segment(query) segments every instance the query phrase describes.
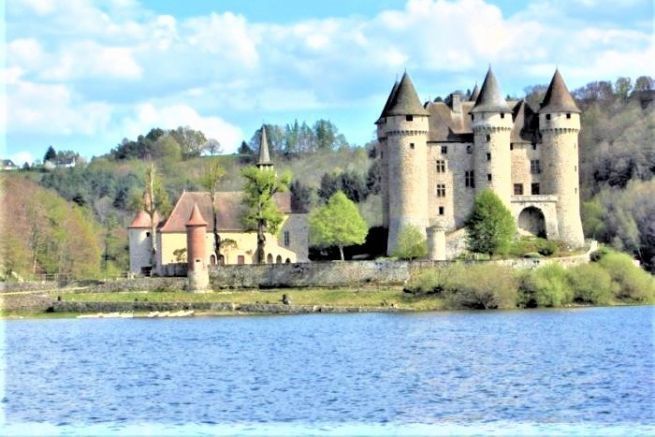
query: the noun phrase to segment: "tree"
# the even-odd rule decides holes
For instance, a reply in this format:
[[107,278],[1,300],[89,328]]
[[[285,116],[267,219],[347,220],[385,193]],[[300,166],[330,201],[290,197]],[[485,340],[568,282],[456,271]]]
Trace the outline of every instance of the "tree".
[[614,89],[616,96],[624,100],[627,100],[629,96],[632,89],[632,85],[630,77],[620,77],[615,81]]
[[339,249],[341,260],[345,260],[343,248],[345,245],[360,244],[364,243],[368,230],[367,224],[361,215],[356,205],[342,192],[339,191],[330,197],[327,204],[313,211],[310,215],[309,223],[310,229],[310,237],[313,243],[319,246],[331,246],[336,245]]
[[516,232],[516,226],[510,211],[505,206],[500,199],[493,191],[486,189],[476,196],[472,213],[468,220],[466,225],[468,233],[467,240],[468,249],[474,252],[482,253],[486,253],[490,255],[507,253],[509,249]]
[[145,172],[145,185],[143,195],[140,202],[136,204],[149,216],[151,224],[151,261],[151,268],[155,269],[158,249],[157,244],[156,233],[158,224],[157,219],[159,214],[163,216],[167,215],[170,209],[170,202],[162,182],[157,173],[154,163],[150,163]]
[[391,255],[401,259],[409,260],[427,257],[428,252],[426,239],[418,228],[412,225],[409,225],[402,228],[398,236],[397,244]]
[[217,217],[218,213],[216,205],[216,195],[219,183],[225,173],[218,158],[213,158],[207,161],[203,169],[203,173],[201,177],[201,184],[208,192],[212,209],[213,225],[212,229],[214,242],[214,253],[217,261],[220,260],[221,238],[218,232],[218,221]]
[[215,139],[208,139],[203,148],[205,150],[212,156],[219,154],[222,152],[222,147],[219,141]]
[[256,263],[265,263],[265,255],[264,250],[266,238],[265,233],[275,234],[283,221],[284,217],[275,204],[274,195],[288,190],[291,179],[291,173],[286,173],[279,177],[273,170],[261,170],[253,166],[243,168],[241,173],[245,180],[243,202],[246,208],[246,212],[243,218],[243,222],[247,228],[256,230],[257,236]]
[[652,90],[655,82],[652,77],[648,76],[641,76],[636,79],[634,89],[637,91],[645,91]]
[[55,150],[52,145],[50,145],[47,150],[45,154],[43,159],[44,163],[48,161],[54,162],[56,160],[57,154]]
[[254,153],[253,151],[248,144],[244,141],[243,140],[237,152],[239,157],[239,162],[243,164],[248,164],[252,162],[254,158]]
[[176,129],[170,131],[170,135],[177,141],[181,149],[182,156],[186,159],[200,156],[208,141],[203,132],[194,130],[187,126],[185,127],[180,126]]

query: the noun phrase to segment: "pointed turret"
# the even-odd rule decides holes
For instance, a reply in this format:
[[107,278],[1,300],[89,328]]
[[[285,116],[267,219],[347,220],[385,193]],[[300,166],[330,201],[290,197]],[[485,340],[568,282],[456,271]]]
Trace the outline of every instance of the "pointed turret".
[[265,125],[262,125],[260,137],[260,145],[258,159],[256,166],[261,169],[266,168],[272,168],[273,164],[270,158],[269,148],[267,138]]
[[194,207],[190,216],[186,224],[186,226],[207,226],[207,222],[204,219],[201,213],[197,204],[194,204]]
[[490,67],[486,75],[479,94],[471,111],[472,113],[485,112],[497,112],[504,113],[511,112],[506,101],[501,94],[499,85]]
[[567,88],[565,83],[558,69],[556,70],[548,88],[541,106],[540,113],[556,113],[560,112],[573,113],[579,113],[581,112]]
[[470,101],[476,102],[476,101],[479,96],[480,92],[478,84],[476,83],[473,90],[470,95],[469,100]]
[[429,115],[428,111],[422,105],[409,75],[405,71],[399,83],[395,93],[392,97],[387,108],[383,116],[412,115],[421,115],[425,116]]

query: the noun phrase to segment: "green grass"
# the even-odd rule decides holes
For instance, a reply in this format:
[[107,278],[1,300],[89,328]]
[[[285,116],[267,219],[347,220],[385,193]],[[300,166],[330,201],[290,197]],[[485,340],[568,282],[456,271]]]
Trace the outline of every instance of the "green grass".
[[53,297],[61,296],[62,301],[73,302],[133,302],[137,300],[141,302],[182,302],[186,303],[203,302],[225,302],[238,304],[271,303],[281,303],[283,294],[288,294],[292,305],[316,305],[346,307],[383,307],[394,306],[399,309],[420,311],[435,310],[443,309],[443,301],[439,298],[432,296],[411,296],[399,290],[369,290],[355,291],[343,289],[311,289],[309,290],[233,291],[223,291],[198,294],[183,292],[154,292],[82,293],[52,293]]

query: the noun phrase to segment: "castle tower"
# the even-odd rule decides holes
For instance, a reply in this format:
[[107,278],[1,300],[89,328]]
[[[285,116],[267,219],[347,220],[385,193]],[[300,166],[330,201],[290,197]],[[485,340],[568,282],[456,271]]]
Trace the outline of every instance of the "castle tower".
[[194,205],[192,212],[186,224],[187,236],[187,252],[188,268],[187,272],[188,286],[188,291],[202,291],[207,289],[209,284],[209,278],[206,257],[206,244],[205,239],[206,235],[207,223],[202,216],[196,203]]
[[150,268],[151,260],[151,232],[152,228],[150,218],[146,212],[141,209],[137,214],[131,223],[128,228],[128,234],[130,261],[130,272],[136,274],[143,274],[143,268]]
[[261,170],[273,170],[273,163],[270,158],[269,146],[268,144],[265,125],[262,125],[261,129],[260,138],[260,146],[259,150],[258,159],[256,166]]
[[487,188],[495,192],[509,209],[512,190],[511,171],[510,136],[513,125],[511,110],[502,95],[497,81],[490,67],[489,68],[475,103],[470,112],[472,118],[471,122],[474,135],[473,160],[473,167],[476,191],[479,192]]
[[399,234],[403,228],[409,225],[415,226],[425,235],[428,219],[428,197],[427,154],[428,113],[421,104],[409,75],[405,72],[384,113],[384,136],[386,140],[386,152],[384,156],[388,161],[388,195],[389,199],[388,216],[389,229],[387,253],[391,254],[396,247]]
[[580,111],[568,90],[560,73],[556,70],[547,91],[539,111],[539,127],[542,137],[542,160],[544,164],[542,168],[542,177],[543,193],[557,196],[557,211],[558,227],[561,240],[574,247],[584,246],[584,237],[580,218],[578,156],[578,137],[580,129]]
[[376,154],[378,161],[379,159],[380,171],[383,220],[383,226],[388,229],[389,227],[389,188],[388,184],[389,172],[388,162],[387,141],[385,129],[386,121],[385,115],[389,107],[390,103],[393,99],[398,89],[399,82],[395,81],[381,114],[376,122],[378,143]]

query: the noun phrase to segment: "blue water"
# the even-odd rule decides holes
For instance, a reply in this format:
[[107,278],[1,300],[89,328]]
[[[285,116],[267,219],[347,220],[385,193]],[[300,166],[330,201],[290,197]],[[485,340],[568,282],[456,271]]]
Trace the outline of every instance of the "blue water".
[[102,319],[18,320],[2,322],[3,427],[7,434],[207,434],[224,433],[255,434],[304,434],[308,432],[332,434],[464,434],[468,433],[523,434],[655,433],[655,400],[653,307],[623,307],[541,311],[279,316],[172,319]]

